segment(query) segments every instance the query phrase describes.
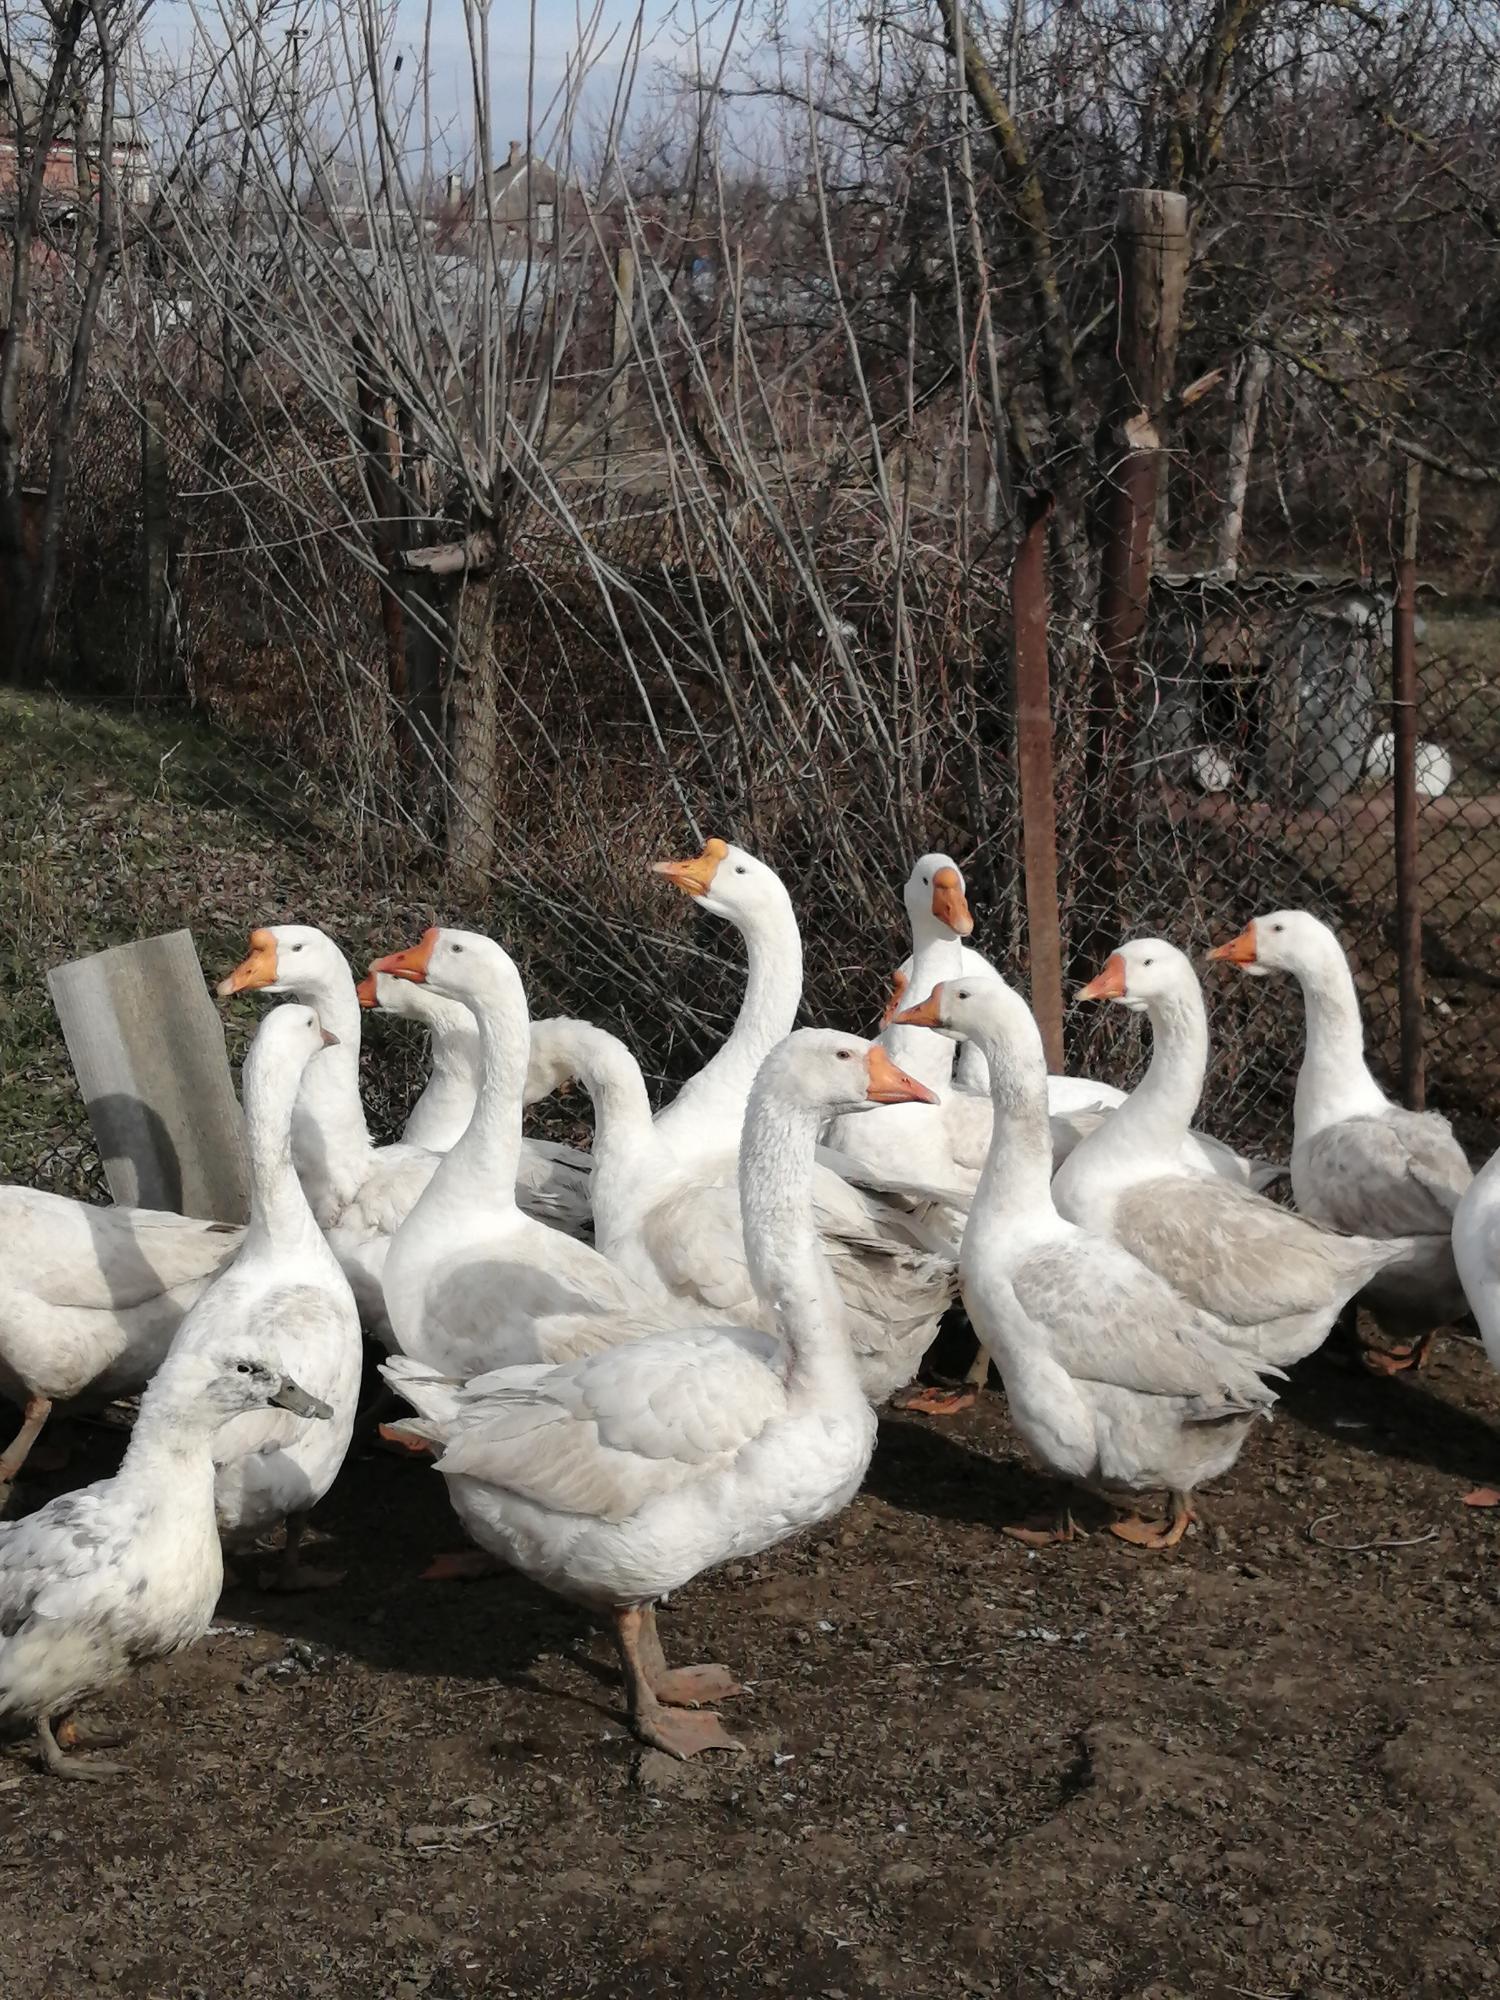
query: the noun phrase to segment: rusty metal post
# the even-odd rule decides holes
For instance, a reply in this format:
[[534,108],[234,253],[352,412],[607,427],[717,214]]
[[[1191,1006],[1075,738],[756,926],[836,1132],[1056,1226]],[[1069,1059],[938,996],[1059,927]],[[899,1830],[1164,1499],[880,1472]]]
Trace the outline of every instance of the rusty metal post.
[[1394,820],[1401,1087],[1404,1104],[1415,1111],[1425,1107],[1424,1005],[1422,959],[1422,900],[1419,870],[1419,840],[1416,759],[1418,726],[1415,621],[1416,570],[1421,465],[1408,459],[1398,487],[1399,551],[1396,558],[1392,642],[1392,726],[1394,734]]
[[1185,195],[1161,190],[1135,189],[1121,193],[1115,227],[1120,283],[1117,380],[1105,436],[1103,536],[1095,655],[1085,765],[1085,920],[1074,949],[1091,969],[1118,941],[1130,835],[1140,639],[1145,626],[1152,569],[1152,537],[1160,472],[1162,410],[1170,393],[1188,262],[1188,209]]
[[1030,495],[1024,507],[1024,533],[1012,567],[1013,680],[1032,1008],[1041,1032],[1049,1072],[1060,1075],[1064,1069],[1062,965],[1058,891],[1053,740],[1048,649],[1049,605],[1046,560],[1047,524],[1054,508],[1051,495]]

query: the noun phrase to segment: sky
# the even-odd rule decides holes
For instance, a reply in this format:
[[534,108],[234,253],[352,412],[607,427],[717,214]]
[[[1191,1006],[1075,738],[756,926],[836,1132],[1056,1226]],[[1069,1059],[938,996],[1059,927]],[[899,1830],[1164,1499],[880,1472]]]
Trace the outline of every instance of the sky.
[[[601,124],[618,87],[637,16],[637,0],[534,0],[534,100],[539,121],[586,42],[596,52],[583,105]],[[489,21],[493,153],[503,159],[509,139],[524,140],[527,132],[528,54],[533,45],[532,11],[525,0],[490,0]],[[431,77],[435,124],[472,123],[468,49],[462,0],[431,0]],[[662,67],[681,67],[694,0],[643,0],[643,53],[633,100],[644,109]],[[420,68],[426,13],[425,0],[396,0],[390,59],[401,58],[402,83],[409,83]],[[192,38],[194,0],[157,0],[147,37],[173,49]],[[274,46],[294,24],[309,24],[310,39],[338,11],[325,0],[278,0],[269,37]],[[196,0],[196,15],[217,42],[224,36],[241,0]],[[719,0],[695,0],[711,41],[729,9]]]

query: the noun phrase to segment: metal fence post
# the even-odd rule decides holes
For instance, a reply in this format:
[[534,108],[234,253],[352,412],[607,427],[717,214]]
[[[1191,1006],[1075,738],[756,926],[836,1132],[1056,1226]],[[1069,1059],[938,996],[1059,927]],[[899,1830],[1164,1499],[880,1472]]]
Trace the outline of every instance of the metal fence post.
[[1396,560],[1392,639],[1392,725],[1394,736],[1394,818],[1401,1087],[1406,1107],[1420,1111],[1425,1105],[1424,1006],[1422,960],[1422,898],[1419,871],[1418,804],[1416,781],[1417,705],[1415,602],[1421,466],[1407,459],[1398,481],[1399,553]]
[[1046,563],[1047,524],[1054,508],[1051,495],[1031,495],[1026,502],[1024,531],[1011,572],[1015,713],[1032,1009],[1040,1029],[1049,1071],[1060,1075],[1064,1070],[1061,941],[1057,877],[1054,759],[1048,643],[1049,608]]

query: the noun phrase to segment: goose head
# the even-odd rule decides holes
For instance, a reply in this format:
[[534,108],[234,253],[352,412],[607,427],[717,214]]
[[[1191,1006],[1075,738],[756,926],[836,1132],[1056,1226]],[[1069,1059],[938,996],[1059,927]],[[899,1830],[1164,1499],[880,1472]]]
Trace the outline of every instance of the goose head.
[[1101,972],[1078,992],[1078,1000],[1113,1000],[1132,1012],[1146,1012],[1152,1002],[1168,1000],[1185,991],[1189,984],[1196,984],[1196,975],[1188,958],[1173,945],[1157,937],[1125,942],[1111,955]]
[[457,1002],[476,1014],[486,1007],[525,1006],[524,993],[515,963],[499,944],[485,935],[435,925],[427,930],[416,946],[375,960],[369,971],[377,980],[383,975],[427,989],[439,998]]
[[281,1408],[305,1419],[326,1420],[334,1415],[331,1407],[302,1388],[284,1370],[273,1348],[263,1343],[250,1346],[226,1343],[202,1349],[176,1349],[169,1355],[148,1393],[169,1401],[172,1408],[213,1429],[246,1412],[267,1407]]
[[323,1028],[315,1010],[303,1005],[283,1005],[270,1010],[262,1019],[245,1058],[242,1080],[247,1093],[275,1077],[286,1083],[293,1098],[304,1070],[326,1048],[338,1046],[338,1037]]
[[1251,976],[1265,976],[1273,972],[1285,972],[1301,979],[1343,966],[1345,953],[1331,929],[1307,911],[1281,910],[1257,917],[1234,939],[1209,951],[1210,960],[1226,963]]
[[937,852],[922,855],[915,863],[905,885],[903,895],[915,943],[936,939],[965,938],[972,934],[975,924],[966,899],[963,874],[949,855]]
[[743,930],[791,914],[790,895],[774,871],[743,848],[716,838],[709,838],[698,856],[690,860],[653,863],[654,870],[695,900],[702,909],[731,922]]
[[997,975],[979,973],[941,981],[924,1002],[896,1014],[893,1025],[929,1028],[955,1041],[973,1040],[988,1057],[993,1087],[1009,1087],[1006,1094],[1014,1095],[1018,1086],[1035,1084],[1045,1100],[1045,1065],[1039,1029],[1024,998]]
[[880,1044],[832,1030],[802,1029],[793,1031],[770,1052],[761,1067],[755,1088],[761,1097],[772,1094],[796,1108],[817,1112],[820,1120],[886,1105],[937,1102],[936,1094],[893,1064]]
[[250,933],[248,955],[217,984],[216,991],[221,998],[245,991],[312,993],[344,987],[350,976],[346,959],[332,939],[314,926],[288,924],[257,928]]
[[436,1036],[460,1035],[472,1039],[472,1018],[468,1009],[458,1002],[444,998],[427,984],[372,969],[359,982],[356,990],[361,1006],[421,1022]]

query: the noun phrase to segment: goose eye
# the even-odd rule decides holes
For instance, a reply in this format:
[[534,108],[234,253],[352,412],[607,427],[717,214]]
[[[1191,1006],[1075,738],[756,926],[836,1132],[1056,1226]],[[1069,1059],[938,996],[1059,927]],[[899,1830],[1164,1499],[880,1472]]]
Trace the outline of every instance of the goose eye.
[[852,1059],[852,1051],[848,1049],[841,1049],[836,1051],[837,1059],[845,1061]]
[[463,945],[455,942],[451,947],[452,951],[456,954],[461,954],[465,949]]
[[251,1365],[243,1361],[236,1365],[236,1373],[243,1375],[249,1375],[252,1371]]
[[1154,958],[1148,957],[1142,961],[1142,967],[1150,967],[1154,962]]
[[294,953],[302,951],[304,947],[302,943],[299,942],[292,945],[291,949]]
[[742,876],[747,873],[746,867],[742,864],[737,864],[735,870],[736,874]]

